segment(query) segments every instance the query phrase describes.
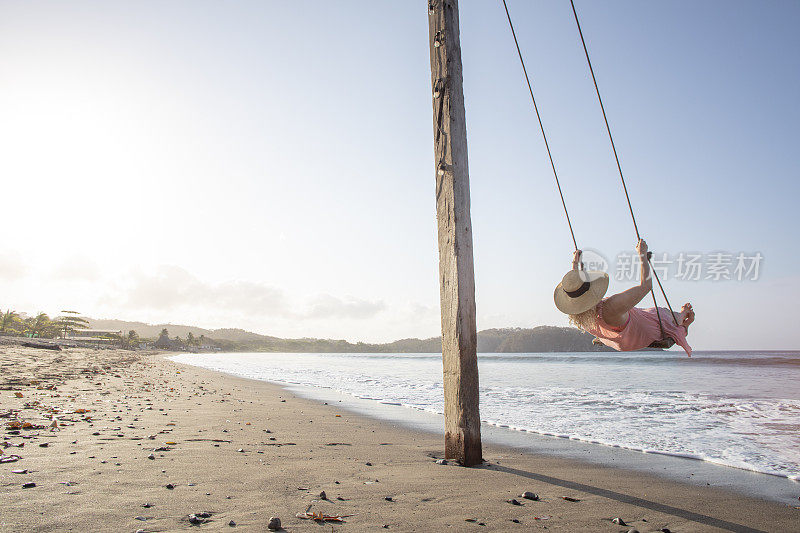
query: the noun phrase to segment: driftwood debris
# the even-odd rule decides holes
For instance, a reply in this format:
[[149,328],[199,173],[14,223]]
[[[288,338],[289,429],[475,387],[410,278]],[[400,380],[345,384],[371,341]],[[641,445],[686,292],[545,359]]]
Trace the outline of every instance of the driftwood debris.
[[22,346],[31,348],[44,349],[56,351],[61,351],[61,347],[56,344],[41,343],[27,342],[28,341],[20,343]]

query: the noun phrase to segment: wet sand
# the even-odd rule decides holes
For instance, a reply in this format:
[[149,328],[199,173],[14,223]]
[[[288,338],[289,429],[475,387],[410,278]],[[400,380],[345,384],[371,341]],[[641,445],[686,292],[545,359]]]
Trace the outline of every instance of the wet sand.
[[[441,437],[362,417],[331,406],[297,397],[276,385],[248,380],[171,362],[159,354],[105,350],[73,349],[57,352],[0,344],[0,442],[4,442],[0,459],[16,454],[21,459],[0,465],[0,531],[170,531],[197,527],[207,530],[266,530],[270,517],[279,517],[286,531],[604,531],[613,532],[642,531],[800,531],[800,509],[707,487],[683,484],[647,474],[560,458],[537,456],[498,446],[484,447],[485,466],[471,469],[435,463],[442,453]],[[347,516],[343,523],[306,521],[295,514],[307,512]],[[525,490],[538,494],[538,502],[519,497]],[[15,421],[32,425],[14,429]],[[619,517],[627,526],[612,522]]]

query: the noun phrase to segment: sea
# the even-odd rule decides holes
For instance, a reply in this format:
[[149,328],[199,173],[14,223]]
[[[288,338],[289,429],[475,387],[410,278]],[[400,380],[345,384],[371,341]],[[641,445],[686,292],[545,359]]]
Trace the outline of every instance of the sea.
[[[677,351],[641,352],[479,354],[480,412],[483,423],[498,430],[491,435],[507,434],[509,442],[525,442],[525,436],[568,440],[602,447],[697,460],[714,465],[782,478],[800,491],[800,391],[800,351],[699,351],[690,358]],[[441,354],[216,353],[176,355],[173,360],[238,376],[290,386],[318,399],[337,397],[355,410],[401,422],[419,420],[421,412],[429,413],[435,430],[443,412],[442,366]],[[370,409],[370,404],[394,409]]]

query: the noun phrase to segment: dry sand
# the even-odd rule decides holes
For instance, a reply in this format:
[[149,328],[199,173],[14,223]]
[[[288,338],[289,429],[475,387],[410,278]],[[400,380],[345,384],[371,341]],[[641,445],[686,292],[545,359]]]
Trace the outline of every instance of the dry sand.
[[[0,440],[4,456],[19,455],[18,461],[0,464],[0,531],[168,531],[185,529],[266,531],[269,518],[277,515],[287,531],[590,531],[595,532],[660,531],[800,531],[800,509],[709,488],[686,485],[645,474],[557,458],[535,456],[495,446],[484,447],[485,467],[473,468],[435,464],[442,452],[442,438],[376,421],[292,395],[276,385],[237,378],[168,361],[161,355],[108,350],[72,349],[54,352],[0,344]],[[343,523],[323,523],[297,518],[310,507],[310,512],[348,516]],[[199,526],[190,524],[189,514],[211,513]],[[34,425],[15,432],[8,424],[16,419]],[[540,501],[521,499],[523,490],[537,493]],[[55,415],[59,428],[48,428]],[[619,516],[628,526],[612,523]],[[514,497],[521,505],[506,502]]]

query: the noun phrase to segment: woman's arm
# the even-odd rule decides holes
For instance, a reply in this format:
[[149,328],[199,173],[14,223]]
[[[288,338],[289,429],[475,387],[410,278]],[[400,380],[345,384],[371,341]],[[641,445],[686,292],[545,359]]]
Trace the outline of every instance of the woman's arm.
[[572,266],[572,270],[577,270],[580,268],[581,270],[583,266],[581,262],[582,250],[577,249],[574,253],[573,255]]
[[646,242],[641,238],[635,247],[639,256],[641,265],[640,272],[640,284],[610,297],[603,304],[603,319],[609,324],[615,327],[619,327],[623,326],[627,318],[626,313],[638,304],[650,291],[652,287],[652,280],[650,274],[650,266],[648,258],[648,248]]

